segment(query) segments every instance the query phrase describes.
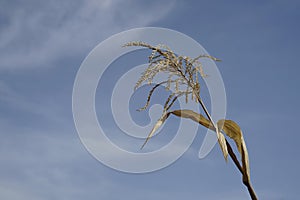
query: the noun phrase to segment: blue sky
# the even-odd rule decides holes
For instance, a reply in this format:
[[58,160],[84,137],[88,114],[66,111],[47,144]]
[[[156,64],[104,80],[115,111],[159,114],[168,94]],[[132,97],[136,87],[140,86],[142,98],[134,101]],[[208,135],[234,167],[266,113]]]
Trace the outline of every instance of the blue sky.
[[300,195],[298,184],[300,167],[298,141],[300,137],[298,132],[299,108],[299,66],[298,55],[300,51],[299,35],[300,3],[292,0],[284,1],[170,1],[115,1],[111,0],[95,1],[72,0],[60,1],[18,1],[2,0],[0,8],[0,133],[0,198],[9,200],[26,199],[31,200],[76,199],[164,199],[168,200],[191,199],[249,199],[246,189],[242,184],[240,175],[230,160],[226,165],[218,146],[203,160],[197,159],[197,152],[203,138],[200,131],[189,151],[171,166],[156,172],[145,174],[127,174],[113,170],[101,164],[86,151],[77,134],[72,117],[72,89],[76,74],[82,61],[97,44],[113,34],[135,27],[154,26],[169,28],[182,32],[196,40],[205,47],[208,52],[223,60],[218,65],[226,87],[227,99],[227,117],[238,122],[243,129],[250,156],[252,182],[260,199],[275,200],[297,199]]

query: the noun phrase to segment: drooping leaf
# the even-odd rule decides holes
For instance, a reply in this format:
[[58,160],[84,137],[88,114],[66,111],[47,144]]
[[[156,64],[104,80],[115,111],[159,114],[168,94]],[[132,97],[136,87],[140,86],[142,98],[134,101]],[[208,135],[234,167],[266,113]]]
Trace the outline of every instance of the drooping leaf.
[[[207,119],[202,115],[191,110],[176,110],[171,112],[173,114],[180,117],[192,119],[194,121],[195,121],[208,128],[214,129],[213,126],[208,119]],[[226,140],[224,136],[219,130],[215,130],[217,134],[218,142],[220,146],[223,153],[223,155],[226,161],[227,161],[228,156],[228,152],[226,142]]]
[[192,119],[194,121],[199,123],[207,128],[212,127],[212,126],[209,120],[208,120],[202,115],[195,112],[191,110],[175,110],[170,113],[174,114],[176,116],[186,118]]
[[220,146],[224,157],[227,163],[228,159],[228,151],[226,143],[226,140],[224,136],[219,130],[218,127],[216,131],[217,134],[218,142]]
[[242,132],[239,126],[234,121],[230,120],[226,120],[222,119],[224,120],[219,120],[217,124],[220,130],[224,130],[222,131],[229,137],[235,141],[237,148],[241,156],[243,172],[243,181],[250,181],[250,173],[249,160],[248,153],[245,141],[244,140]]
[[169,117],[170,113],[164,113],[161,117],[156,123],[148,135],[145,141],[141,147],[141,149],[145,146],[148,141],[154,134],[163,124],[168,117]]

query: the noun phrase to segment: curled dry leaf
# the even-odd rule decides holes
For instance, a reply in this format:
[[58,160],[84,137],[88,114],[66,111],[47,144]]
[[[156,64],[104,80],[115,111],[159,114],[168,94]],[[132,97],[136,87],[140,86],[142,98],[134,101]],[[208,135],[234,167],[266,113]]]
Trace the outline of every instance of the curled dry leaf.
[[240,128],[234,121],[230,120],[226,120],[222,119],[223,120],[219,120],[217,124],[220,130],[224,130],[222,131],[228,136],[235,141],[237,147],[239,152],[241,155],[242,164],[243,172],[243,181],[245,181],[249,182],[250,180],[250,173],[249,160],[248,153],[241,129]]

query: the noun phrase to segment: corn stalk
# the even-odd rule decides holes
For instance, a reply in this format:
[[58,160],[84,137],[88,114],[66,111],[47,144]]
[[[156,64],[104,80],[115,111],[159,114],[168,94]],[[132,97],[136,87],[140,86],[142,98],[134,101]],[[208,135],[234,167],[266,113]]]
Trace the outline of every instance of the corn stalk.
[[[152,51],[149,57],[149,65],[135,85],[135,89],[139,88],[144,81],[151,84],[155,76],[160,73],[168,73],[168,79],[153,86],[148,95],[146,105],[137,110],[142,111],[148,108],[153,92],[160,86],[165,86],[166,90],[171,90],[171,93],[165,102],[163,113],[149,134],[141,148],[143,148],[149,140],[162,125],[171,114],[183,118],[188,118],[214,131],[217,135],[219,145],[227,162],[228,154],[242,175],[242,182],[247,188],[250,196],[252,200],[258,200],[250,181],[250,170],[248,153],[241,129],[234,121],[230,120],[222,119],[215,123],[213,120],[200,96],[200,88],[199,77],[203,78],[207,76],[203,71],[202,64],[200,61],[201,58],[207,58],[216,61],[220,61],[220,60],[209,55],[200,55],[195,58],[191,58],[184,56],[176,55],[169,47],[162,45],[153,46],[143,42],[131,42],[124,45],[125,46],[139,46],[147,48]],[[179,110],[169,111],[176,100],[181,96],[185,96],[186,104],[190,100],[200,104],[206,116],[206,117],[191,110]],[[232,148],[225,135],[235,141],[241,160],[240,162]],[[169,89],[174,85],[175,91]]]

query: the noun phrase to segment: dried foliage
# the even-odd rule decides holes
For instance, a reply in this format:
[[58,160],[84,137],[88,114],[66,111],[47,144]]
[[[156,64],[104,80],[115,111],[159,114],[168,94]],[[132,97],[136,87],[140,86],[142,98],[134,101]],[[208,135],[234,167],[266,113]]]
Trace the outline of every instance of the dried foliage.
[[219,120],[217,124],[220,130],[224,130],[222,131],[228,136],[235,141],[237,148],[241,156],[243,172],[243,181],[250,181],[250,168],[249,163],[248,152],[246,146],[241,129],[240,128],[234,121],[230,120],[226,120],[222,119],[224,120]]
[[[152,83],[155,76],[160,73],[165,73],[169,76],[167,80],[153,86],[148,95],[146,105],[138,110],[145,110],[149,105],[153,93],[159,86],[163,86],[171,93],[164,103],[164,109],[162,115],[157,122],[149,134],[141,148],[143,148],[149,140],[162,125],[171,114],[183,118],[188,118],[216,132],[220,148],[226,161],[229,154],[234,163],[242,174],[244,184],[247,188],[252,199],[258,199],[250,182],[250,171],[248,153],[241,129],[234,121],[223,119],[214,124],[214,122],[209,114],[205,105],[200,97],[200,87],[199,78],[203,78],[207,76],[203,71],[202,63],[200,61],[201,58],[208,58],[214,61],[220,61],[220,60],[209,55],[200,55],[194,59],[186,56],[176,55],[167,45],[161,45],[153,46],[143,42],[131,42],[124,45],[125,47],[132,46],[139,46],[147,48],[152,51],[149,57],[149,65],[135,85],[135,89],[139,88],[143,82]],[[174,103],[180,96],[185,96],[186,104],[190,100],[194,101],[200,104],[206,115],[206,117],[191,110],[179,110],[169,111]],[[230,144],[226,139],[225,135],[234,140],[241,158],[241,165]],[[170,89],[174,87],[174,91]]]

